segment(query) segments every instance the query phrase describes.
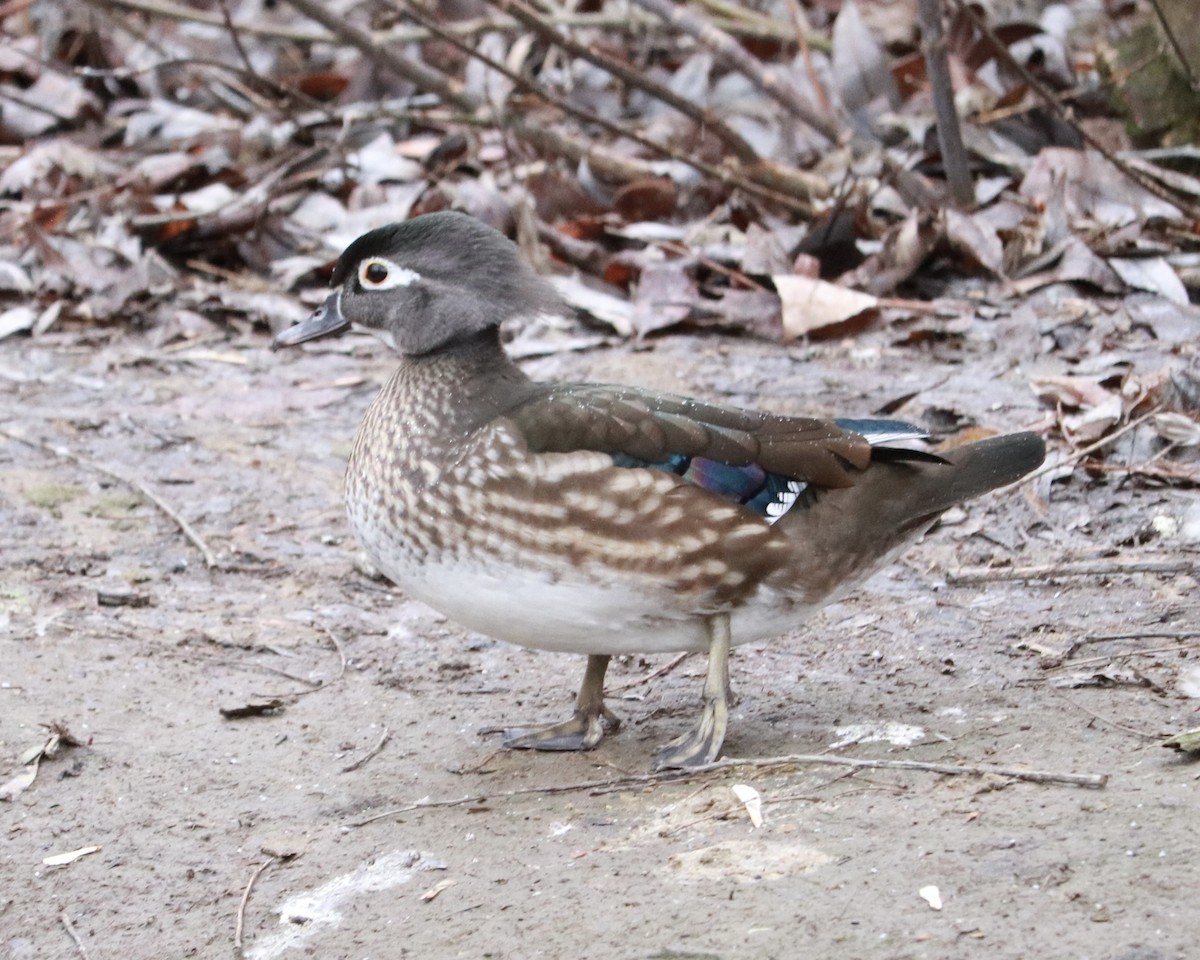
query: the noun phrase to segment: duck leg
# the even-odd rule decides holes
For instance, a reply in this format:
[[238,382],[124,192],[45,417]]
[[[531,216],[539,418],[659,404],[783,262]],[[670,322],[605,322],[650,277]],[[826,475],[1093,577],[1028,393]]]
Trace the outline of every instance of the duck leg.
[[609,655],[589,655],[583,681],[577,697],[576,707],[572,717],[560,723],[537,727],[505,729],[503,746],[513,749],[531,749],[551,751],[575,751],[588,750],[596,746],[607,732],[617,730],[621,720],[605,706],[603,689],[605,675],[610,659]]
[[703,709],[700,719],[690,731],[660,747],[655,753],[654,766],[656,770],[704,765],[715,760],[720,752],[727,730],[729,697],[729,658],[731,646],[730,619],[728,613],[709,617],[706,621],[709,643],[708,667],[703,690]]

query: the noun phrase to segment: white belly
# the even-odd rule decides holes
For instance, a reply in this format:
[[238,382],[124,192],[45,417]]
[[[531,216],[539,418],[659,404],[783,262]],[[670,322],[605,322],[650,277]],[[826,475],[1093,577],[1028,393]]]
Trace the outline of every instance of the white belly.
[[[473,566],[455,566],[452,570],[428,563],[419,570],[385,571],[410,597],[422,601],[468,629],[526,647],[583,654],[626,654],[708,650],[708,640],[702,611],[688,611],[671,595],[651,596],[620,587],[609,587],[552,577],[518,568],[508,568],[501,578]],[[731,611],[732,641],[738,645],[777,635],[801,624],[816,607],[795,601],[762,587],[750,602]]]

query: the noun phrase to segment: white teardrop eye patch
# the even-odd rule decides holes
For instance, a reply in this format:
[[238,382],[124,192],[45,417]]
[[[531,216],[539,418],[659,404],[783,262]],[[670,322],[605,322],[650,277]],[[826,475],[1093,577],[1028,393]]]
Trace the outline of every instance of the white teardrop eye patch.
[[361,262],[358,269],[358,279],[361,286],[368,290],[384,290],[411,285],[420,279],[420,275],[414,271],[403,267],[385,258],[379,257],[372,257]]

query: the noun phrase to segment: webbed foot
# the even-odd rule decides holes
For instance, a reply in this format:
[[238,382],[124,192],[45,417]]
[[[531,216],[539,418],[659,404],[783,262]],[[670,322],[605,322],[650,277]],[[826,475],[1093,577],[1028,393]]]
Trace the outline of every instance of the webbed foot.
[[620,724],[620,719],[602,704],[599,712],[587,712],[576,710],[572,717],[560,723],[533,727],[503,729],[503,746],[510,749],[530,749],[550,751],[580,751],[593,749],[608,732],[616,730]]
[[727,730],[729,699],[729,678],[728,665],[731,643],[729,615],[717,615],[708,620],[709,644],[709,659],[703,694],[704,705],[700,719],[692,729],[656,750],[654,758],[654,770],[702,766],[712,762],[719,756]]
[[579,751],[593,749],[606,733],[617,730],[621,721],[604,703],[603,689],[605,673],[610,659],[609,655],[590,655],[577,699],[576,708],[571,718],[560,723],[522,728],[502,729],[504,747],[512,749],[530,749],[552,751]]

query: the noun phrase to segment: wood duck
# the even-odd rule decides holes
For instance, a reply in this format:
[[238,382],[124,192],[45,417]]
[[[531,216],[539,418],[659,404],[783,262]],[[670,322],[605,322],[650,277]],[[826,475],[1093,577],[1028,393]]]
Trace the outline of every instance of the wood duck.
[[913,424],[890,420],[820,419],[776,416],[622,386],[533,382],[506,356],[498,329],[506,319],[565,309],[550,285],[531,270],[504,235],[461,213],[436,213],[371,231],[354,241],[338,259],[331,281],[334,291],[309,319],[278,334],[273,347],[291,346],[360,324],[391,344],[403,358],[358,427],[347,469],[346,496],[350,522],[372,562],[404,591],[472,630],[527,647],[585,654],[589,658],[573,716],[560,724],[505,730],[507,747],[549,750],[589,750],[620,721],[604,704],[604,675],[612,655],[697,650],[709,653],[701,716],[693,728],[656,751],[656,768],[699,766],[717,759],[727,730],[730,647],[779,635],[884,565],[952,505],[1015,481],[1043,462],[1044,442],[1031,432],[987,439],[936,456],[897,445],[927,435]]

